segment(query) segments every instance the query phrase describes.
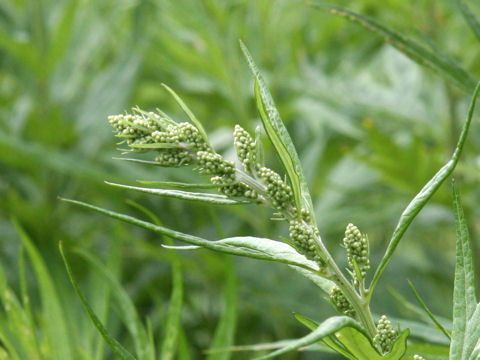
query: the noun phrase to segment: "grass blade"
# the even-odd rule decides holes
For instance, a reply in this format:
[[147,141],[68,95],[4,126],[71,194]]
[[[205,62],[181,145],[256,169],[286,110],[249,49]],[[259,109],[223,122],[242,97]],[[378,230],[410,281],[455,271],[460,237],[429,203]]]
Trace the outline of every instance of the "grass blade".
[[462,1],[463,0],[457,0],[460,11],[465,20],[478,40],[480,41],[480,24],[474,15],[470,10],[467,4]]
[[76,293],[78,296],[83,306],[87,312],[93,323],[100,333],[106,342],[111,348],[113,352],[123,360],[136,360],[120,343],[118,343],[115,339],[111,337],[107,330],[102,324],[86,300],[77,283],[73,275],[73,273],[69,263],[64,253],[63,247],[60,241],[59,246],[60,253],[64,262],[68,275]]
[[372,294],[373,290],[377,283],[405,232],[413,220],[441,185],[446,178],[453,172],[457,164],[463,149],[464,144],[466,140],[472,119],[478,93],[480,89],[480,83],[478,83],[473,94],[465,123],[461,133],[455,150],[451,158],[433,177],[421,190],[408,205],[401,215],[385,253],[380,263],[375,272],[370,288],[370,294]]
[[450,340],[451,340],[451,336],[450,334],[445,328],[438,320],[435,316],[429,309],[426,305],[423,300],[418,293],[413,284],[409,279],[408,283],[414,294],[417,300],[420,304],[429,317],[440,331]]
[[154,358],[153,353],[154,355],[153,343],[149,343],[148,334],[146,330],[142,325],[134,305],[132,301],[120,283],[110,270],[104,264],[87,252],[76,248],[75,253],[79,255],[91,265],[95,270],[96,274],[99,274],[112,291],[112,293],[119,306],[122,319],[132,338],[135,346],[136,354],[140,360],[148,359],[153,360]]
[[45,319],[49,320],[46,324],[46,335],[52,346],[53,359],[61,360],[66,359],[70,359],[73,355],[73,350],[71,346],[67,324],[53,279],[49,272],[46,264],[30,238],[18,223],[14,222],[15,226],[33,266],[37,280],[44,310]]
[[[255,78],[255,96],[257,105],[264,128],[276,151],[287,173],[294,195],[297,209],[305,208],[313,215],[314,213],[311,198],[301,164],[296,149],[286,128],[275,105],[272,97],[251,55],[242,41],[240,44],[241,48],[248,62],[250,68]],[[301,217],[300,210],[297,215]]]
[[179,334],[181,327],[181,318],[183,302],[183,280],[181,264],[180,260],[175,251],[171,252],[172,278],[172,292],[170,297],[170,301],[167,320],[166,321],[163,342],[162,342],[160,359],[165,360],[174,360],[179,340]]
[[[450,358],[453,359],[465,360],[469,359],[475,345],[478,341],[480,331],[479,324],[472,328],[471,318],[478,321],[478,316],[474,317],[474,313],[479,313],[480,306],[477,306],[477,302],[475,292],[475,283],[472,254],[468,229],[462,207],[460,196],[455,184],[453,182],[454,209],[455,213],[456,235],[456,256],[455,275],[453,305],[453,325],[452,338],[450,350]],[[473,345],[471,340],[474,335],[477,335],[473,339]]]
[[410,58],[421,65],[426,66],[432,69],[443,76],[454,81],[463,89],[468,92],[472,92],[475,87],[477,80],[467,71],[461,67],[452,59],[442,54],[437,54],[426,48],[422,45],[408,38],[371,18],[340,7],[331,6],[326,4],[315,2],[310,3],[315,8],[328,10],[332,13],[346,18],[361,25],[371,31],[379,34],[390,44]]
[[[224,310],[216,329],[213,341],[210,345],[210,350],[215,349],[226,349],[231,348],[234,344],[234,339],[237,320],[237,303],[238,297],[237,280],[233,261],[229,256],[226,260],[226,269],[224,296]],[[227,351],[220,353],[210,353],[206,360],[229,360],[231,357],[231,352]]]
[[108,182],[106,181],[105,183],[112,186],[146,193],[161,196],[175,198],[185,200],[195,201],[217,205],[228,205],[249,204],[253,202],[249,200],[237,200],[231,199],[224,195],[203,193],[193,192],[189,192],[178,190],[170,190],[166,189],[150,188],[138,187],[114,183]]

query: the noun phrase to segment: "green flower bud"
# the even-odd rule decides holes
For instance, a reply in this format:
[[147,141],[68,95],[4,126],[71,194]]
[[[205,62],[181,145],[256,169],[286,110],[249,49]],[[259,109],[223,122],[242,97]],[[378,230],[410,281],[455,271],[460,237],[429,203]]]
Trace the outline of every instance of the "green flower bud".
[[[368,240],[366,236],[361,234],[359,230],[356,226],[352,224],[348,224],[346,228],[345,235],[343,243],[347,251],[347,259],[349,267],[352,269],[355,276],[355,284],[358,285],[358,282],[362,279],[365,278],[366,274],[370,267],[369,256],[369,245]],[[361,279],[358,279],[355,270],[354,262],[356,262],[361,275]]]
[[304,255],[307,259],[315,261],[322,268],[325,266],[324,261],[321,257],[316,251],[315,238],[315,234],[311,227],[304,223],[295,219],[289,221],[289,235],[292,241],[292,245],[295,247],[298,252]]
[[230,183],[234,182],[235,178],[235,167],[233,162],[225,160],[222,156],[216,153],[205,151],[198,151],[196,154],[200,172],[206,174],[210,175],[214,175],[222,178],[223,183]]
[[330,295],[330,299],[335,308],[341,313],[348,316],[353,317],[357,314],[356,313],[349,301],[348,301],[339,287],[335,286],[331,289]]
[[374,337],[373,340],[374,345],[381,350],[382,354],[385,354],[390,352],[395,341],[398,335],[396,330],[392,327],[391,323],[385,315],[382,315],[377,325],[377,333]]
[[247,173],[252,173],[252,169],[257,167],[256,143],[255,142],[248,132],[238,125],[236,125],[235,129],[233,134],[235,147],[237,154],[238,159],[241,161],[244,168]]
[[293,202],[293,193],[289,185],[286,184],[277,173],[270,169],[265,167],[263,167],[258,170],[258,175],[263,181],[266,187],[269,199],[272,204],[276,209],[283,210],[287,209],[290,207],[294,207]]

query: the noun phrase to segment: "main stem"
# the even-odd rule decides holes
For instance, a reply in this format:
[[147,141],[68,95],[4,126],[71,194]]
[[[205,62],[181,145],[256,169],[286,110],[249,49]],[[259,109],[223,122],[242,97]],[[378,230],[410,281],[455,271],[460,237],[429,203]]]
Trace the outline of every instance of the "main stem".
[[[359,320],[363,324],[371,338],[373,339],[377,332],[375,324],[369,306],[369,294],[358,294],[353,286],[346,278],[321,240],[320,236],[315,235],[315,241],[318,250],[326,262],[327,268],[331,273],[329,277],[340,289],[355,310]],[[263,195],[264,199],[268,202],[268,198],[265,186],[262,182],[241,170],[237,168],[237,180],[241,181]],[[295,212],[285,211],[284,215],[287,220],[292,217]],[[306,224],[311,227],[314,225]]]
[[346,278],[343,273],[339,268],[320,238],[316,235],[315,239],[318,247],[324,255],[327,266],[333,273],[331,276],[331,280],[337,285],[355,310],[358,317],[361,322],[365,327],[372,340],[377,332],[375,323],[372,315],[370,309],[368,298],[363,297],[358,294],[353,286]]

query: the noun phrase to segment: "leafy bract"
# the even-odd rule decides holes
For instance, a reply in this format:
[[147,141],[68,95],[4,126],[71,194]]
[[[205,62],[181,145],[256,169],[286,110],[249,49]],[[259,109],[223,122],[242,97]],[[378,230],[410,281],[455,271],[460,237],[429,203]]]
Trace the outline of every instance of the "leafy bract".
[[310,271],[318,273],[318,265],[314,262],[307,259],[302,255],[298,254],[295,250],[288,245],[274,240],[251,237],[240,237],[232,238],[216,241],[211,241],[195,236],[180,232],[126,215],[111,211],[86,203],[74,200],[61,198],[61,200],[90,209],[111,217],[155,232],[190,244],[202,247],[219,252],[265,260],[283,263],[300,267]]
[[416,62],[432,69],[448,79],[452,80],[463,89],[468,92],[473,91],[477,81],[470,73],[461,67],[451,58],[437,52],[433,52],[417,42],[404,36],[396,31],[367,16],[361,15],[347,9],[316,2],[312,2],[311,5],[316,8],[325,9],[336,15],[342,16],[351,21],[358,23],[370,31],[378,33],[383,36],[386,42],[390,44]]
[[[397,360],[402,358],[406,350],[406,340],[409,333],[408,329],[402,332],[394,344],[391,352],[382,356],[375,349],[368,339],[367,335],[362,327],[350,317],[342,316],[336,316],[328,319],[317,326],[311,333],[284,347],[265,356],[256,359],[261,360],[270,359],[286,353],[315,343],[323,339],[327,339],[327,344],[334,342],[337,347],[339,343],[343,348],[342,353],[351,359],[364,360]],[[330,342],[328,340],[331,335]]]
[[125,360],[136,360],[128,351],[110,335],[90,306],[87,301],[80,289],[73,275],[73,273],[69,263],[64,253],[63,247],[61,241],[59,244],[60,253],[64,261],[65,266],[70,279],[75,291],[80,299],[83,306],[87,312],[93,323],[112,350],[120,359]]
[[187,116],[193,125],[197,128],[205,142],[210,146],[210,149],[212,147],[209,141],[208,136],[203,126],[193,113],[183,101],[177,93],[172,89],[165,84],[161,85],[171,94],[174,99],[179,105]]
[[[391,351],[388,354],[380,355],[363,331],[351,326],[345,326],[321,340],[337,352],[352,360],[397,360],[402,358],[406,351],[406,341],[410,331],[407,329],[400,334],[394,344]],[[315,330],[319,325],[314,321],[298,314],[294,315],[299,321],[310,329]]]
[[453,325],[452,338],[450,350],[450,359],[467,360],[475,360],[479,358],[480,354],[480,304],[477,304],[475,292],[475,284],[473,262],[469,234],[462,207],[460,195],[454,183],[453,185],[454,207],[455,214],[456,234],[456,259],[454,288],[453,309]]
[[217,205],[227,205],[248,204],[253,202],[249,200],[238,200],[232,199],[224,195],[216,194],[212,194],[196,192],[190,192],[179,190],[152,188],[139,187],[120,184],[108,182],[105,182],[109,185],[116,187],[128,189],[160,196],[175,198],[185,200],[195,201]]
[[[291,184],[294,195],[296,206],[299,210],[303,207],[313,214],[313,207],[308,187],[296,149],[275,105],[272,97],[251,55],[242,41],[240,44],[241,48],[248,62],[250,68],[255,78],[255,95],[257,107],[266,133],[275,149],[284,167]],[[300,211],[297,215],[300,216]]]
[[466,119],[454,152],[451,158],[432,178],[419,192],[408,205],[401,215],[398,223],[392,235],[391,239],[384,255],[380,263],[375,272],[370,288],[370,294],[372,293],[375,286],[382,274],[388,262],[392,256],[401,239],[411,223],[416,216],[422,209],[448,176],[453,172],[458,162],[466,140],[472,119],[478,93],[480,89],[480,81],[474,90]]

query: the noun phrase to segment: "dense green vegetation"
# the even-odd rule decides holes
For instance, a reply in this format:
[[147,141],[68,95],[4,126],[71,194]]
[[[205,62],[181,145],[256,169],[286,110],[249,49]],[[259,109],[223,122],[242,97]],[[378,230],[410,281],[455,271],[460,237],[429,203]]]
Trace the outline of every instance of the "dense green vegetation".
[[[245,346],[298,338],[308,333],[292,311],[319,322],[337,313],[311,283],[281,264],[231,256],[202,250],[175,253],[160,246],[172,240],[60,201],[58,196],[81,200],[209,239],[246,235],[278,239],[289,234],[285,223],[270,221],[271,210],[256,205],[223,207],[151,196],[108,186],[103,180],[135,185],[136,179],[198,183],[205,180],[188,169],[154,168],[111,159],[119,154],[107,117],[137,106],[146,110],[162,109],[179,122],[188,119],[161,84],[174,88],[202,122],[217,152],[233,155],[232,127],[237,123],[252,133],[261,122],[256,107],[251,73],[238,45],[239,38],[248,46],[267,83],[301,159],[312,196],[321,237],[338,263],[347,266],[342,243],[346,224],[354,223],[369,237],[372,268],[378,266],[403,209],[431,177],[449,160],[457,142],[478,75],[480,27],[474,17],[480,10],[474,2],[440,1],[361,0],[341,1],[341,6],[370,17],[357,23],[321,7],[313,7],[302,1],[128,0],[106,1],[32,1],[10,0],[0,2],[0,303],[0,359],[101,359],[116,358],[93,325],[72,285],[58,249],[60,240],[84,298],[114,338],[138,359],[173,358],[245,359],[268,353],[269,346]],[[410,279],[429,308],[447,327],[451,325],[455,251],[455,230],[452,192],[447,180],[413,222],[380,280],[371,304],[377,318],[386,313],[393,322],[411,330],[412,349],[430,359],[448,359],[448,340],[422,311],[406,279]],[[479,258],[478,226],[480,193],[478,116],[474,116],[470,132],[454,175],[462,195],[465,218],[470,230],[474,260]],[[285,172],[272,146],[265,137],[266,163],[283,176]],[[285,359],[316,359],[319,353],[308,351],[283,355]],[[241,352],[205,352],[233,347]],[[339,356],[330,353],[320,358],[335,359]]]

